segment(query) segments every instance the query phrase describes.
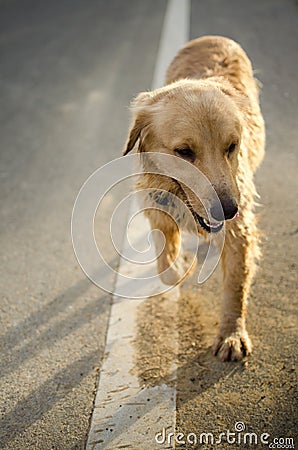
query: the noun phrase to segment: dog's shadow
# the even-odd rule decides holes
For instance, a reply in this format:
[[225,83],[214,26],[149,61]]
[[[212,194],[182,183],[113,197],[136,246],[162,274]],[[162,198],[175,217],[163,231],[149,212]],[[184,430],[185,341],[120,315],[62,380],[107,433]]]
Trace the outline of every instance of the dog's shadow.
[[[175,379],[177,388],[179,402],[186,402],[213,386],[223,378],[228,377],[243,369],[243,363],[223,363],[213,356],[211,346],[213,339],[216,335],[218,311],[214,311],[212,307],[213,299],[209,308],[207,300],[203,296],[201,292],[195,289],[189,290],[187,284],[180,293],[177,310],[171,308],[171,302],[162,296],[150,297],[139,307],[138,318],[138,332],[136,342],[136,363],[141,384],[149,386],[156,386],[164,383],[169,384]],[[176,374],[171,373],[172,360],[176,360]],[[212,295],[217,297],[218,289]],[[148,363],[148,367],[144,366],[144,361]],[[178,339],[178,344],[173,341]]]
[[[197,399],[223,379],[232,377],[237,373],[243,370],[243,365],[239,363],[222,363],[213,356],[209,345],[204,336],[204,331],[199,317],[194,309],[199,309],[200,301],[196,301],[195,296],[190,297],[189,293],[183,291],[179,301],[178,312],[171,310],[171,302],[162,296],[148,298],[139,307],[138,315],[137,336],[135,343],[135,366],[132,373],[137,373],[139,380],[139,384],[142,388],[133,399],[133,403],[138,405],[138,414],[134,416],[124,402],[112,418],[107,418],[105,422],[101,422],[99,431],[104,432],[105,436],[93,437],[89,445],[100,445],[105,449],[115,448],[114,441],[122,435],[127,437],[130,429],[139,420],[146,416],[156,405],[156,401],[150,402],[147,397],[150,396],[150,388],[166,385],[175,385],[177,394],[176,398],[178,410],[188,402]],[[185,321],[185,326],[177,330],[178,320]],[[175,332],[179,342],[178,349],[173,339]],[[176,327],[173,320],[173,314],[177,314]],[[152,448],[154,448],[154,435],[152,435]],[[172,364],[175,359],[176,364]]]

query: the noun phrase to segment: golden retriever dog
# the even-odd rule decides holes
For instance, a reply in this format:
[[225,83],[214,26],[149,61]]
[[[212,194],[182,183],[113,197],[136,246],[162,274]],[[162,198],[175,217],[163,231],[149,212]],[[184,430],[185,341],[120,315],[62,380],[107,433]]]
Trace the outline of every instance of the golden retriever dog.
[[[187,185],[176,181],[169,166],[168,176],[148,174],[145,169],[139,183],[139,188],[161,189],[173,194],[186,204],[196,222],[197,232],[205,236],[211,233],[219,234],[225,224],[225,238],[221,259],[223,278],[223,301],[219,332],[213,346],[213,352],[223,361],[240,360],[251,352],[251,343],[245,325],[247,299],[259,252],[258,243],[258,234],[254,212],[254,201],[256,194],[253,176],[263,157],[265,140],[264,123],[259,106],[258,89],[253,73],[251,63],[243,49],[233,40],[219,36],[205,36],[189,42],[180,50],[168,68],[165,86],[150,92],[140,93],[131,105],[134,115],[128,138],[123,154],[130,152],[138,144],[137,152],[158,152],[184,159],[206,176],[218,196],[221,208],[210,197],[208,214],[200,199]],[[180,267],[177,258],[180,248],[180,234],[177,224],[163,211],[148,209],[147,213],[152,229],[158,229],[165,235],[165,246],[157,261],[158,271],[163,281],[168,284],[176,284],[181,278]]]

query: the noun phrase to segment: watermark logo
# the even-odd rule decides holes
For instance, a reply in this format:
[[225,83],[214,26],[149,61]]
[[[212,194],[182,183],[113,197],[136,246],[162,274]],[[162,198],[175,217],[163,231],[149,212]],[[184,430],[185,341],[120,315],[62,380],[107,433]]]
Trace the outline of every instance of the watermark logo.
[[239,421],[235,423],[235,429],[237,432],[241,432],[245,430],[245,424],[241,421]]
[[[161,231],[160,227],[150,228],[148,220],[143,218],[145,213],[152,209],[169,215],[181,233],[183,228],[197,236],[192,258],[186,260],[182,270],[180,266],[178,285],[192,267],[201,239],[198,234],[199,220],[212,224],[210,214],[211,204],[221,210],[221,204],[213,187],[205,176],[195,166],[180,158],[166,154],[152,153],[134,154],[116,159],[98,169],[86,180],[76,199],[73,210],[71,224],[72,243],[78,262],[89,279],[102,289],[117,296],[129,298],[141,298],[166,292],[173,287],[162,283],[159,275],[156,270],[156,261],[163,251],[167,239]],[[224,222],[219,223],[220,232],[209,234],[208,250],[199,268],[198,283],[202,283],[211,275],[218,263],[224,243],[225,231]],[[158,179],[162,181],[151,189],[142,181],[144,172],[152,180]],[[187,191],[186,200],[166,187],[174,184],[180,190]],[[168,270],[174,270],[179,266],[183,250],[182,246],[179,253]],[[195,214],[198,207],[203,218]],[[118,281],[115,288],[115,277]],[[216,244],[217,252],[213,252]]]
[[187,445],[190,447],[200,444],[201,445],[205,444],[213,446],[219,445],[223,443],[242,445],[246,447],[252,446],[254,449],[256,445],[261,445],[268,446],[268,448],[281,449],[294,449],[294,439],[290,437],[271,438],[270,434],[266,433],[247,432],[245,423],[241,421],[237,421],[234,426],[234,430],[226,430],[216,434],[212,432],[205,432],[199,433],[191,432],[186,434],[181,432],[174,433],[172,432],[168,432],[166,428],[163,428],[160,432],[156,433],[155,438],[156,443],[161,445],[166,444],[170,446],[174,444],[181,445]]

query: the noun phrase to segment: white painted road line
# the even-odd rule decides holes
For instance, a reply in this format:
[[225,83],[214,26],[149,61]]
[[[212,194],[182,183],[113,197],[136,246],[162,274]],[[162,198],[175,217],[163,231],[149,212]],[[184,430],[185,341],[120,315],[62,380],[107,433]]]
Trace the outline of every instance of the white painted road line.
[[156,64],[151,88],[155,89],[162,86],[165,80],[165,75],[167,68],[179,49],[188,41],[189,37],[190,4],[190,0],[170,0],[168,6],[165,18],[159,46]]
[[[120,298],[114,295],[107,337],[105,356],[100,375],[100,379],[86,449],[91,450],[107,449],[113,450],[123,448],[127,449],[140,450],[175,448],[175,442],[159,444],[155,441],[155,435],[166,427],[168,434],[175,431],[176,396],[174,379],[176,375],[175,364],[174,360],[170,371],[173,375],[170,385],[164,384],[152,387],[141,386],[138,378],[133,370],[135,363],[135,345],[137,330],[137,311],[145,300],[134,300],[127,298]],[[152,85],[152,89],[159,87],[163,84],[166,68],[177,51],[188,39],[189,31],[190,0],[169,0],[164,22]],[[167,299],[172,311],[177,309],[177,289],[170,292]],[[125,273],[129,272],[132,277],[131,266],[122,258],[118,272]],[[143,217],[141,226],[145,240],[150,230],[147,220]],[[130,210],[136,209],[137,205],[133,203]],[[136,265],[134,269],[137,273],[140,267]],[[117,292],[117,280],[114,292]],[[138,230],[141,224],[138,219]]]

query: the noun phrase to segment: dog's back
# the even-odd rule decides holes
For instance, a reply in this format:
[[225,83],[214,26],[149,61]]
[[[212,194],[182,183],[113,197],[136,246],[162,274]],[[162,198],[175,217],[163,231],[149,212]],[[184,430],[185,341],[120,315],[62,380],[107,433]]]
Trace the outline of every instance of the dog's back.
[[233,87],[247,94],[248,88],[251,89],[251,85],[255,85],[252,68],[250,61],[246,54],[239,44],[232,40],[221,36],[205,36],[193,40],[187,43],[178,53],[170,65],[167,72],[166,79],[167,84],[183,78],[192,78],[223,77],[231,83]]

